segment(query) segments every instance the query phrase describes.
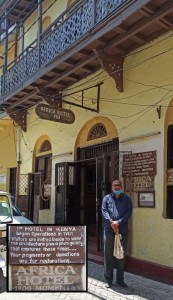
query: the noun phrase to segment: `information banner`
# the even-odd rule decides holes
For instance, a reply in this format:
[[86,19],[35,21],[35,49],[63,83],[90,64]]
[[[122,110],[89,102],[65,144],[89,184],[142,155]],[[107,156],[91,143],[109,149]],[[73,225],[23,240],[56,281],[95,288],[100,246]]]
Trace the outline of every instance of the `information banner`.
[[77,263],[77,264],[85,262],[85,255],[84,232],[84,226],[55,226],[57,225],[50,226],[46,225],[40,226],[36,225],[28,226],[23,226],[11,225],[10,228],[9,255],[9,264],[30,264],[64,264]]
[[8,225],[8,269],[10,275],[8,281],[8,291],[26,291],[86,291],[86,257],[85,253],[86,249],[86,226],[77,226],[37,225]]

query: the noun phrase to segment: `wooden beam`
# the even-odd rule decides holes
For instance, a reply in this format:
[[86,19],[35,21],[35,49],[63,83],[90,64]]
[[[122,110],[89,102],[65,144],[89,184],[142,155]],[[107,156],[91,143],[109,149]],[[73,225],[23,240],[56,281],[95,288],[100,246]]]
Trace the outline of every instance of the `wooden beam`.
[[156,22],[170,12],[172,12],[173,10],[173,5],[172,0],[167,3],[159,10],[153,15],[149,17],[144,20],[140,21],[136,24],[133,26],[123,34],[117,38],[116,38],[109,43],[108,44],[106,47],[106,49],[117,46],[118,45],[122,42],[129,38],[130,38],[143,29],[147,27],[153,23]]
[[33,90],[31,90],[33,91],[24,96],[19,100],[15,101],[16,102],[11,105],[10,106],[9,108],[10,110],[15,107],[19,105],[24,102],[24,101],[28,99],[37,93],[38,91],[37,89]]
[[[75,66],[72,66],[68,68],[68,69],[63,72],[62,73],[59,77],[51,79],[47,85],[46,86],[47,87],[48,87],[55,83],[56,82],[60,81],[71,74],[72,73],[86,65],[86,64],[96,58],[96,56],[93,52],[90,56],[84,59],[83,59],[77,63],[76,64]],[[45,87],[45,86],[46,85],[42,85],[41,89]]]
[[[171,22],[164,18],[162,18],[156,22],[158,25],[166,29],[167,30],[169,30],[173,25]],[[153,15],[154,13],[155,8],[152,6],[151,8],[151,5],[143,8],[141,8],[140,13],[143,15],[148,17],[149,16]]]
[[[135,35],[130,38],[130,39],[136,42],[141,45],[145,43],[145,39],[136,35]],[[127,30],[121,27],[118,27],[113,30],[114,31],[120,34],[127,32]]]
[[[73,66],[80,61],[78,59],[77,63],[75,60],[69,59],[65,61],[62,63],[70,66]],[[87,66],[88,67],[84,66],[79,69],[82,69],[89,74],[91,74],[93,72],[92,68],[91,68]],[[71,74],[67,77],[71,77],[73,75]]]
[[[140,21],[128,30],[125,33],[109,42],[106,46],[101,49],[98,49],[99,53],[105,50],[118,45],[122,42],[138,33],[140,30],[148,26],[152,23],[155,22],[166,15],[169,12],[173,10],[172,0],[167,3],[152,16],[151,16],[144,20]],[[48,84],[49,87],[52,83],[57,82],[61,80],[76,70],[83,67],[84,66],[90,61],[91,61],[96,58],[96,54],[91,55],[77,63],[74,68],[70,67],[69,69],[64,71],[59,78],[52,79]],[[92,37],[91,40],[92,42]]]

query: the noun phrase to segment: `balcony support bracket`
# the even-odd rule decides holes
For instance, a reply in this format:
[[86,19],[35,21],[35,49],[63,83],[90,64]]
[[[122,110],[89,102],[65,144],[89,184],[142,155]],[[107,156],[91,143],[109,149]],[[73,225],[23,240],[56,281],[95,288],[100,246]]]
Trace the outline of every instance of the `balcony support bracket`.
[[27,130],[26,120],[27,118],[27,111],[17,112],[8,111],[6,110],[9,115],[13,121],[14,121],[21,127],[24,132],[28,131]]
[[123,92],[123,64],[124,60],[123,56],[118,55],[114,56],[106,53],[104,52],[105,51],[99,52],[95,49],[94,48],[94,52],[97,56],[97,60],[98,59],[102,67],[108,74],[110,76],[115,80],[117,90],[120,92]]

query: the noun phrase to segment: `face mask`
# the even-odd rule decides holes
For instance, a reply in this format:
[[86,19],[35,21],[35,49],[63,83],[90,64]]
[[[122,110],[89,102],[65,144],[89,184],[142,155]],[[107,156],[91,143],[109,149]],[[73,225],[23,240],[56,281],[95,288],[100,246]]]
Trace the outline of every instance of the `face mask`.
[[112,192],[116,195],[119,195],[123,193],[123,190],[115,190]]

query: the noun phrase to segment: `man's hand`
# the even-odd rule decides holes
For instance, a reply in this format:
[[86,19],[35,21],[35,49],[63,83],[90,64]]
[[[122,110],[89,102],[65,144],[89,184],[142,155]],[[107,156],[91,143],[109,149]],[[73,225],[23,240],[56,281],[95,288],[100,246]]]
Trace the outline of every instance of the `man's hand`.
[[116,221],[112,221],[111,226],[111,227],[116,234],[119,232],[119,223]]

